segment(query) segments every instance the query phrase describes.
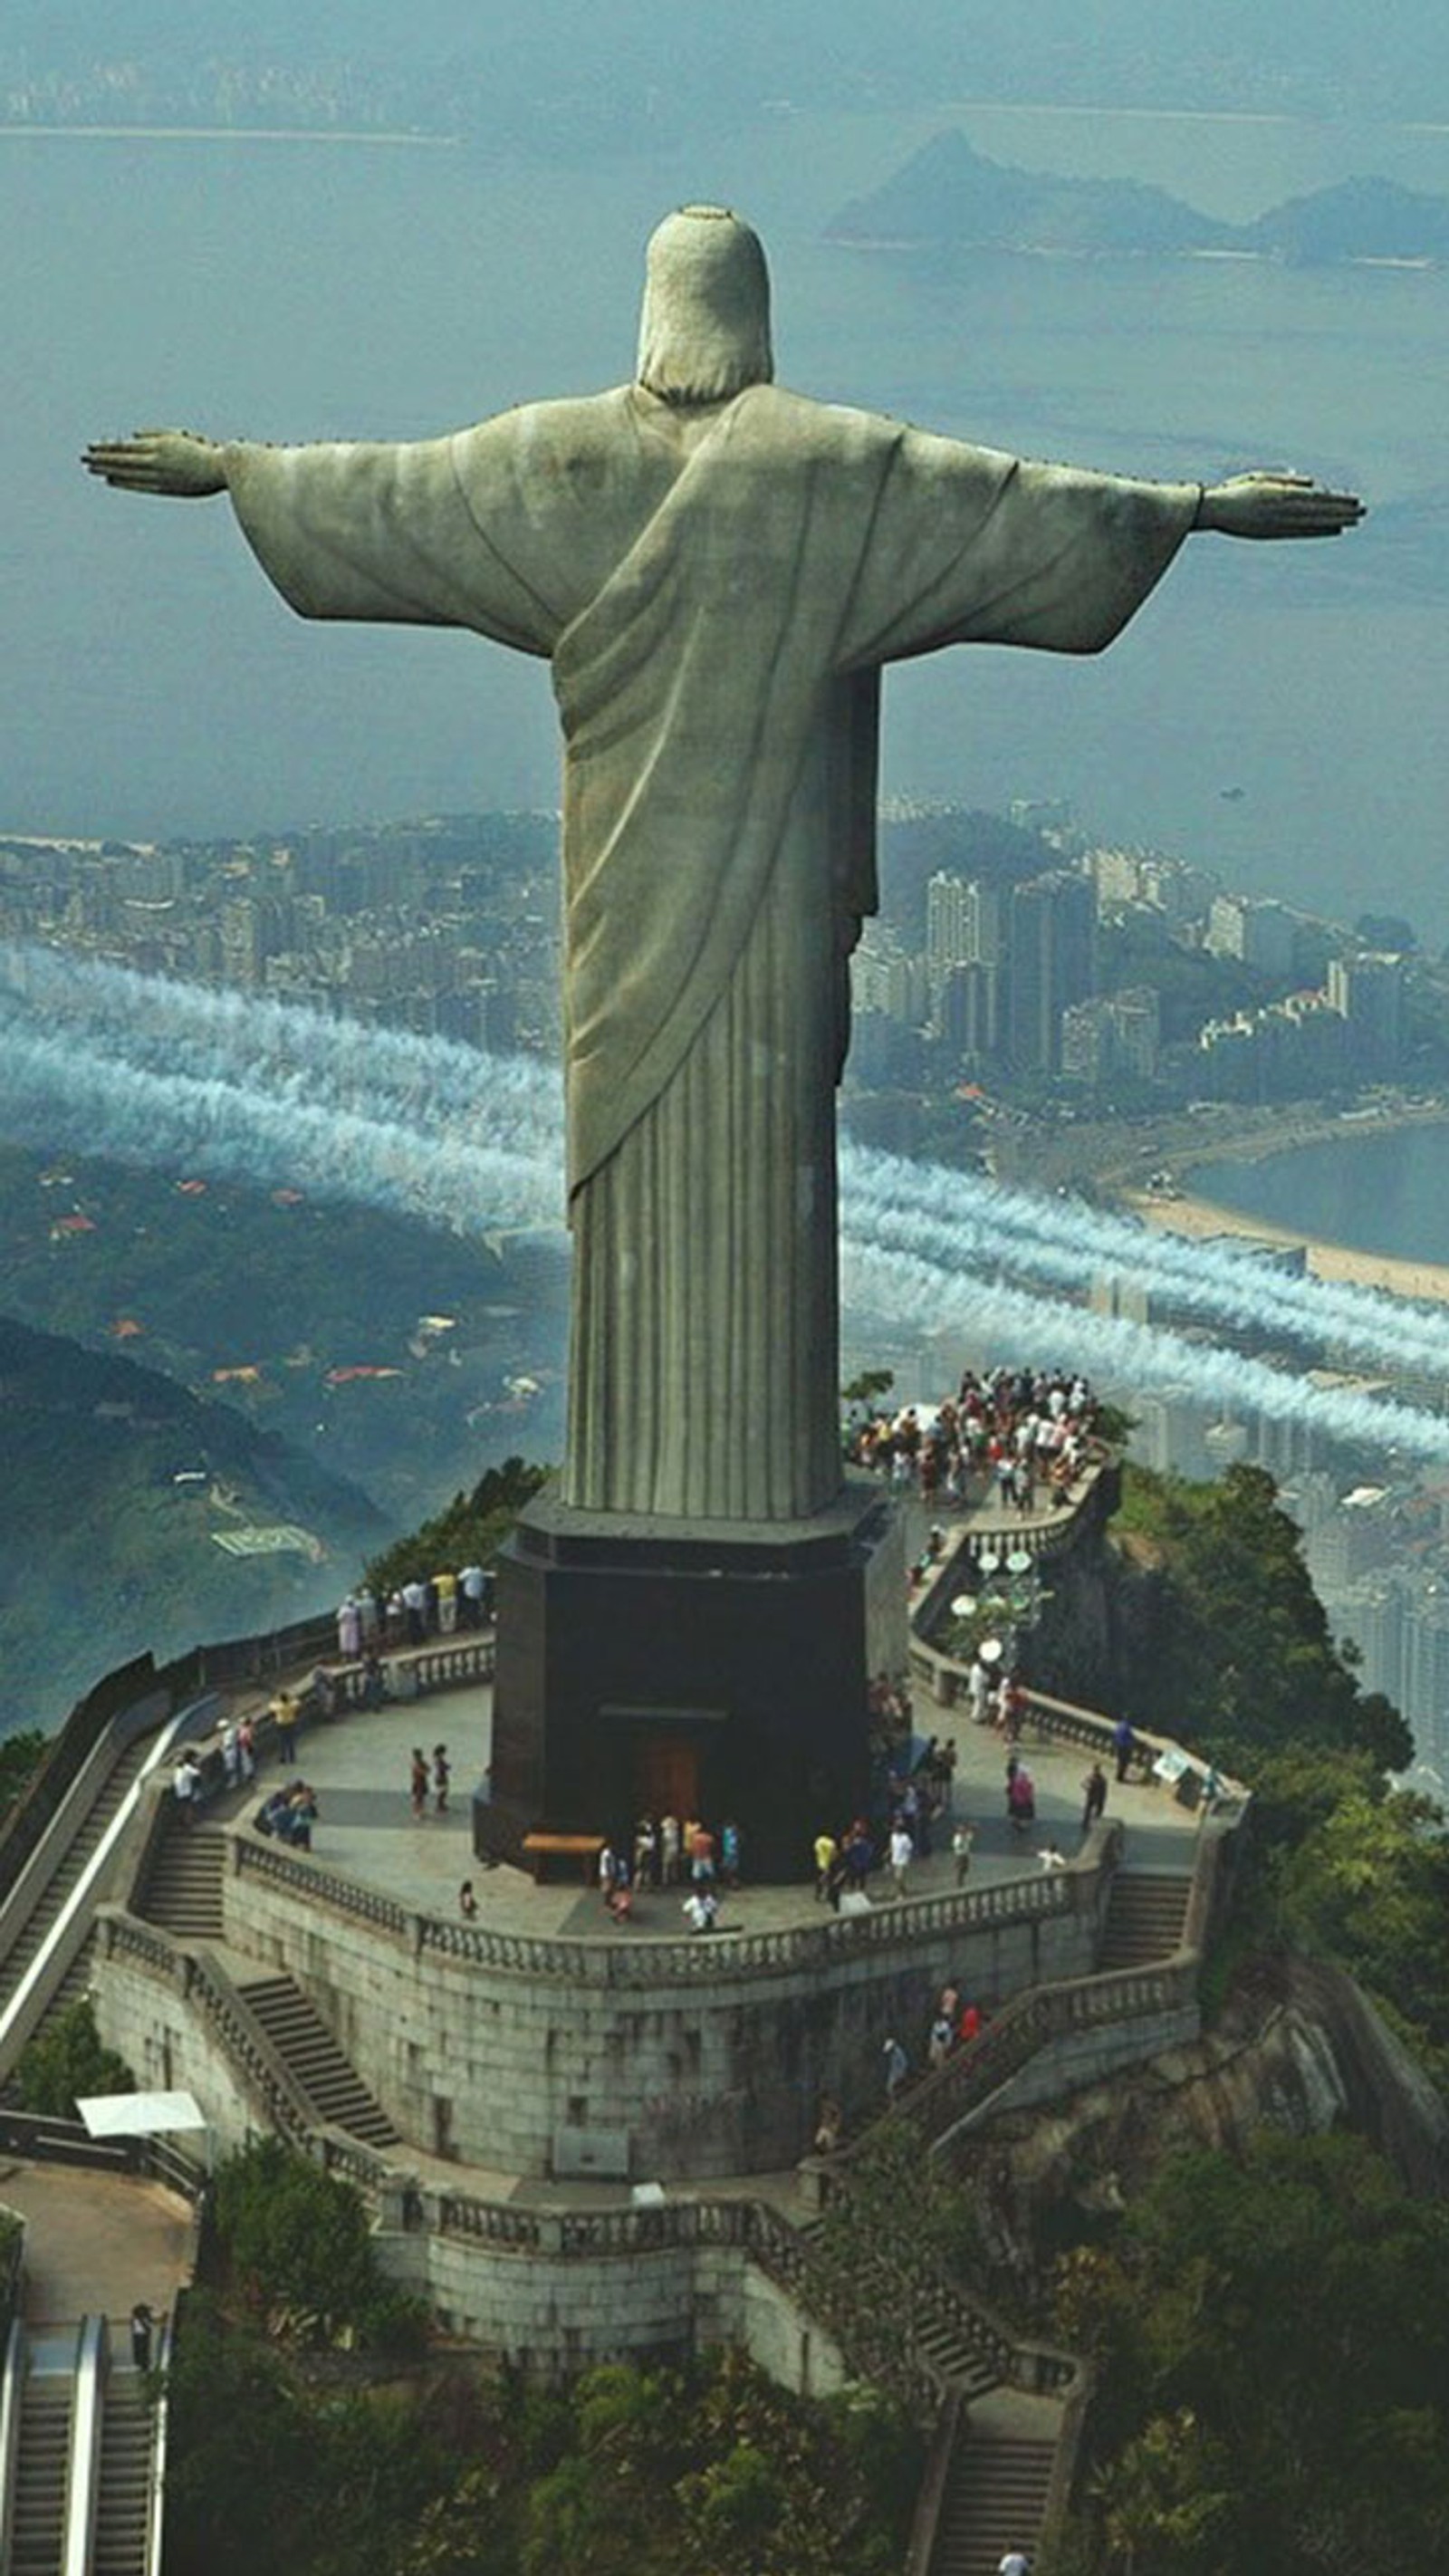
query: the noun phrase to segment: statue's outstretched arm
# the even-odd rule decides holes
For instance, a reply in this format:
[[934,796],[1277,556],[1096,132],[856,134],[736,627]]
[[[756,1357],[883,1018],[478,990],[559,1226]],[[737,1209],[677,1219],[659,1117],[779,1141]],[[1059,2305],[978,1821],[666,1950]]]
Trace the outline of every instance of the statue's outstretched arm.
[[1249,539],[1272,540],[1335,536],[1356,525],[1365,514],[1362,502],[1353,495],[1328,491],[1305,476],[1254,471],[1203,488],[1193,528]]
[[172,497],[203,498],[224,492],[228,487],[225,447],[195,433],[166,429],[139,430],[131,439],[110,442],[98,441],[85,450],[82,461],[86,469],[115,488]]

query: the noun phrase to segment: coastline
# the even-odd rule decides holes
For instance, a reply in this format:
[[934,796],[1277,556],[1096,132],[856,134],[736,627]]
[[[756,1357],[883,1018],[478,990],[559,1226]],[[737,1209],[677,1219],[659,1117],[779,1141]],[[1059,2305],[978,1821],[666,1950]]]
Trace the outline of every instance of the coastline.
[[[1119,1203],[1148,1224],[1195,1240],[1217,1234],[1305,1249],[1310,1274],[1319,1279],[1375,1289],[1394,1296],[1449,1303],[1449,1265],[1379,1253],[1308,1234],[1305,1230],[1268,1222],[1189,1191],[1170,1199],[1118,1179],[1112,1193]],[[1449,1121],[1449,1102],[1386,1107],[1370,1116],[1345,1119],[1341,1113],[1279,1122],[1272,1133],[1254,1125],[1242,1136],[1217,1135],[1197,1149],[1173,1157],[1180,1170],[1190,1172],[1197,1164],[1224,1159],[1260,1161],[1316,1143]]]
[[[1350,1116],[1311,1103],[1253,1108],[1224,1104],[1202,1115],[1176,1114],[1130,1126],[1108,1120],[998,1136],[992,1155],[992,1172],[1003,1184],[1032,1191],[1087,1191],[1160,1229],[1196,1239],[1216,1233],[1305,1248],[1312,1276],[1381,1290],[1392,1295],[1449,1304],[1449,1265],[1415,1260],[1339,1243],[1235,1210],[1192,1190],[1190,1176],[1199,1166],[1224,1160],[1259,1161],[1311,1145],[1449,1122],[1449,1098],[1387,1099]],[[1171,1198],[1145,1187],[1149,1173],[1169,1172],[1183,1193]]]
[[1400,1297],[1449,1303],[1449,1266],[1367,1252],[1308,1235],[1302,1231],[1262,1221],[1207,1199],[1187,1196],[1167,1201],[1145,1191],[1122,1191],[1119,1203],[1148,1224],[1192,1239],[1228,1234],[1256,1242],[1305,1247],[1310,1275],[1320,1279],[1376,1289]]

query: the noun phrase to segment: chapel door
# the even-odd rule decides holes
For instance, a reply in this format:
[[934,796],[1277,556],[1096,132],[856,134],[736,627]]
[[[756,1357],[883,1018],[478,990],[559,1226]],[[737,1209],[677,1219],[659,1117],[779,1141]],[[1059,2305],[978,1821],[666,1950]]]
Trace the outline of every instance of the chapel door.
[[636,1734],[634,1753],[634,1813],[657,1816],[672,1814],[681,1819],[701,1814],[701,1756],[697,1740],[678,1734],[651,1734],[641,1730]]

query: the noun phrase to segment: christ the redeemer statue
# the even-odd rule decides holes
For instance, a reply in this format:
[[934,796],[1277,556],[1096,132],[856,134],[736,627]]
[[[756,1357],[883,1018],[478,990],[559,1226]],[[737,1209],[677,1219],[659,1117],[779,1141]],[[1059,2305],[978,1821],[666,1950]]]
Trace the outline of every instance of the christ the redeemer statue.
[[1333,536],[1360,518],[1360,503],[1289,475],[1247,475],[1216,486],[1150,483],[1031,463],[773,387],[766,264],[755,233],[724,210],[692,206],[663,223],[651,242],[636,379],[596,396],[528,405],[461,432],[416,444],[273,447],[160,430],[88,450],[87,467],[118,488],[191,498],[227,491],[249,542],[284,598],[304,616],[460,626],[549,661],[563,729],[568,1153],[574,1272],[565,1502],[589,1513],[732,1522],[801,1522],[839,1493],[835,1095],[848,1039],[847,959],[873,908],[879,674],[888,663],[966,642],[1094,654],[1114,639],[1194,530],[1257,538]]

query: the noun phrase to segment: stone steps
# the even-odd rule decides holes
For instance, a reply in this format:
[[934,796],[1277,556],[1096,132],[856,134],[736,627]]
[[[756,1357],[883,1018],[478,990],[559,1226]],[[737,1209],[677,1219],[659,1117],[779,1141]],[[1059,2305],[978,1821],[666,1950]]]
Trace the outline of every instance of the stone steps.
[[[968,2402],[1001,2385],[998,2367],[971,2342],[962,2324],[951,2316],[943,2293],[934,2310],[923,2318],[912,2317],[909,2333],[910,2347],[957,2387]],[[874,2259],[863,2247],[861,2261],[862,2296],[887,2301],[900,2297],[900,2287],[885,2265]],[[807,2247],[820,2237],[823,2221],[818,2214],[797,2224],[796,2232]],[[964,2293],[956,2293],[956,2299],[964,2312],[970,2305]]]
[[1181,1873],[1119,1870],[1113,1879],[1098,1967],[1100,1971],[1149,1964],[1170,1955],[1182,1942],[1191,1877]]
[[993,2363],[975,2348],[958,2328],[938,2318],[913,2327],[911,2339],[914,2348],[926,2357],[969,2398],[983,2394],[1000,2384],[999,2374]]
[[379,2148],[400,2143],[400,2134],[365,2085],[307,1997],[291,1978],[285,1975],[241,1985],[238,1992],[301,2087],[319,2122],[339,2127],[365,2142]]
[[1053,2441],[995,2433],[968,2433],[956,2443],[929,2576],[995,2576],[1002,2557],[1014,2546],[1033,2551],[1040,2535],[1055,2457]]
[[170,1816],[153,1854],[137,1907],[142,1915],[181,1941],[215,1941],[223,1938],[226,1837],[218,1827],[188,1824],[178,1816]]

